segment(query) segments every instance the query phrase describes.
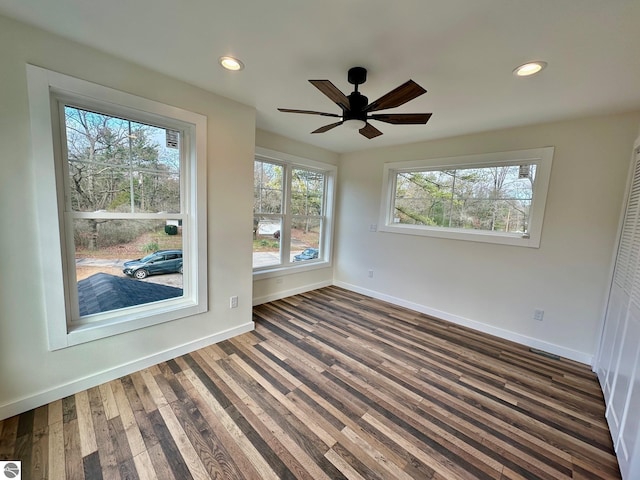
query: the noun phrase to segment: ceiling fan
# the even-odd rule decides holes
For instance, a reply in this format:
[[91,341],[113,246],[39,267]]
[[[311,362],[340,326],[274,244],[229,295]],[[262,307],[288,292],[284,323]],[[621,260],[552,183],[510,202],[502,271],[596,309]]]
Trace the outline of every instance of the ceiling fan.
[[342,109],[342,114],[338,114],[305,110],[278,108],[280,112],[309,114],[340,118],[340,121],[326,125],[315,130],[310,133],[322,133],[343,124],[359,131],[364,136],[371,139],[383,134],[383,133],[367,121],[375,120],[393,124],[407,125],[414,124],[426,124],[432,113],[386,113],[376,114],[371,112],[398,107],[423,94],[427,91],[411,79],[373,102],[368,103],[368,98],[358,91],[358,86],[366,82],[367,70],[362,67],[354,67],[348,70],[348,82],[355,86],[354,91],[346,97],[330,80],[308,80],[318,89]]

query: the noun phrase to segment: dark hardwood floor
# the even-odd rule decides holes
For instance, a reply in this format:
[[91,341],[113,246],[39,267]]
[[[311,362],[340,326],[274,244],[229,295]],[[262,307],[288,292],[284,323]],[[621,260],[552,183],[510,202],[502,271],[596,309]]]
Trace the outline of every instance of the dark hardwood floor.
[[527,348],[335,287],[330,287],[255,307],[256,330],[0,422],[0,460],[22,460],[24,479],[289,479],[607,479],[621,478],[604,417],[603,399],[594,374],[587,366],[563,359],[555,360],[529,352]]

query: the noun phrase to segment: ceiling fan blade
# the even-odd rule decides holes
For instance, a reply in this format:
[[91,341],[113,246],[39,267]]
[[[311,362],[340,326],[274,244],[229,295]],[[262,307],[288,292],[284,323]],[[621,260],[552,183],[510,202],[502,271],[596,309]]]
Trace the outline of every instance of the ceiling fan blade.
[[325,116],[334,117],[341,117],[341,115],[330,113],[314,111],[291,109],[279,108],[277,109],[281,112],[292,113],[309,114]]
[[328,80],[309,80],[310,84],[311,83],[330,99],[344,110],[349,110],[350,104],[348,97],[343,94],[333,83]]
[[376,120],[384,122],[391,124],[403,124],[407,125],[414,124],[426,124],[433,114],[429,113],[400,113],[398,114],[374,114],[369,117],[369,119]]
[[366,112],[370,112],[385,109],[397,107],[427,92],[425,89],[412,80],[410,80],[369,104],[364,110]]
[[366,137],[370,139],[374,138],[383,134],[382,132],[370,124],[368,122],[363,128],[359,130],[359,133]]
[[338,122],[326,125],[317,129],[310,133],[323,133],[336,127],[340,125],[342,125],[343,121],[339,121],[341,122]]

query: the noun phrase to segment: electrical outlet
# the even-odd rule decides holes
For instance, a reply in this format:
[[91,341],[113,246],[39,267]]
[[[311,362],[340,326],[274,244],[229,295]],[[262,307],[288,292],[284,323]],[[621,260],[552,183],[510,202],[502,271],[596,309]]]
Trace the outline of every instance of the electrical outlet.
[[238,306],[238,296],[231,296],[230,299],[230,308],[237,308]]
[[376,232],[377,230],[377,224],[371,224],[369,230],[371,232]]
[[368,276],[369,278],[373,278],[374,274],[374,273],[373,269],[369,269],[368,272]]
[[542,321],[544,316],[544,310],[540,309],[535,309],[533,315],[533,319],[537,321]]

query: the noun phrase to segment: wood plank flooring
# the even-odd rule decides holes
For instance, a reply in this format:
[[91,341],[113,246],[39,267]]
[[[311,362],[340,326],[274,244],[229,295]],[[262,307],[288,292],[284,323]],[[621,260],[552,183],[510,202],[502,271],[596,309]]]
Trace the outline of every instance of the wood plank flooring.
[[24,479],[331,479],[618,479],[620,474],[604,417],[604,404],[596,378],[587,366],[564,360],[554,360],[529,352],[527,348],[335,287],[330,287],[255,307],[256,330],[0,422],[0,460],[22,460]]

